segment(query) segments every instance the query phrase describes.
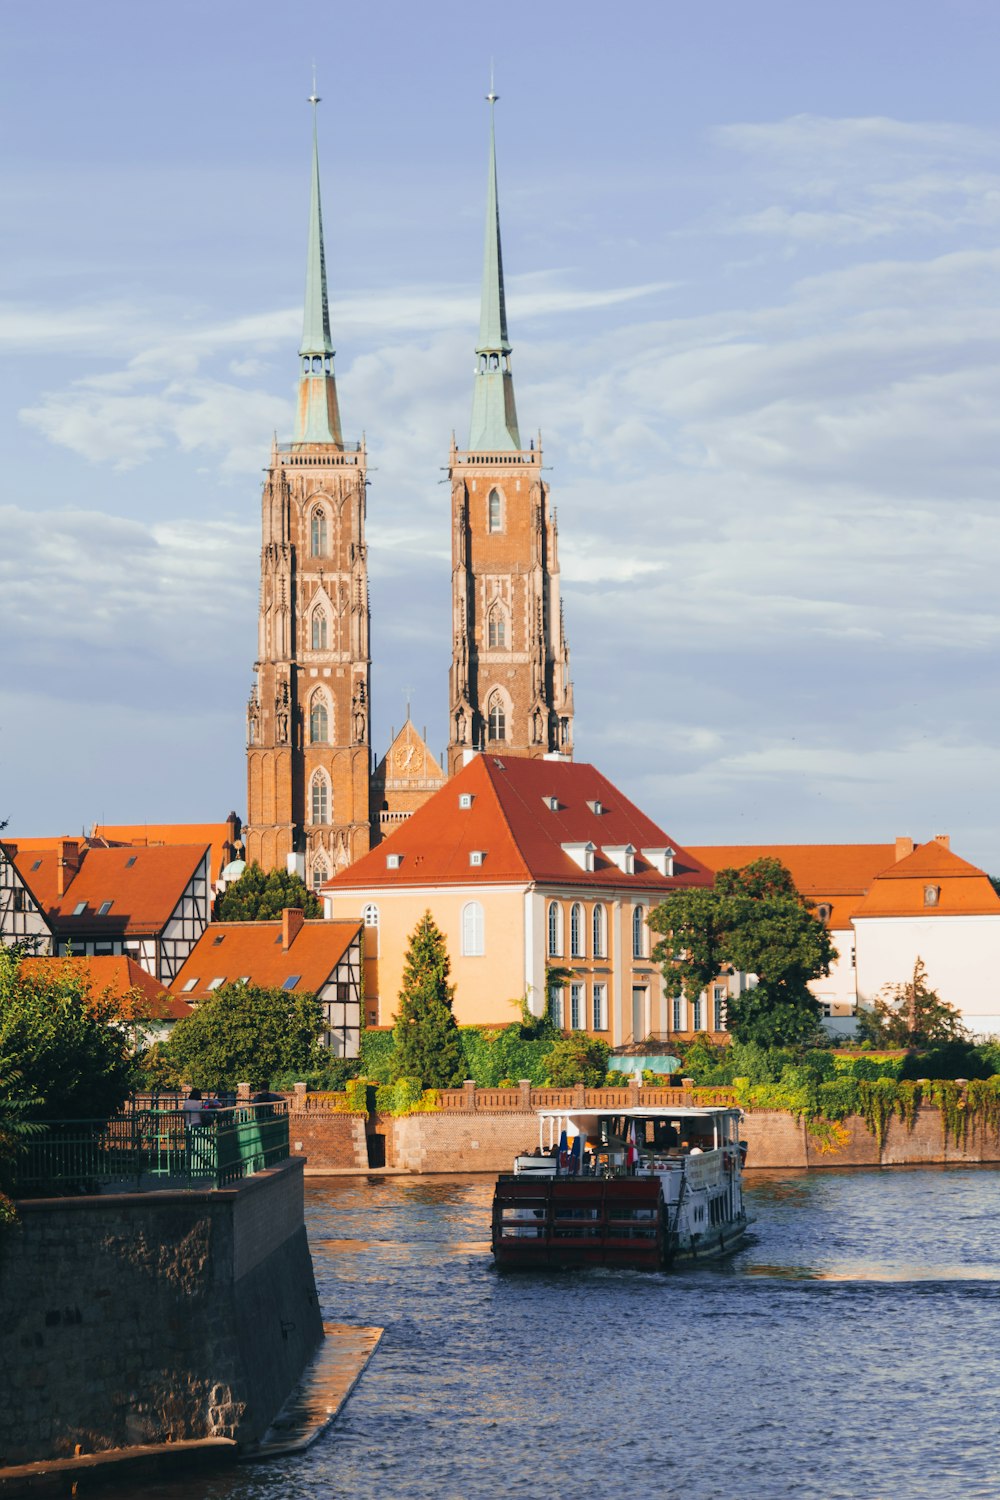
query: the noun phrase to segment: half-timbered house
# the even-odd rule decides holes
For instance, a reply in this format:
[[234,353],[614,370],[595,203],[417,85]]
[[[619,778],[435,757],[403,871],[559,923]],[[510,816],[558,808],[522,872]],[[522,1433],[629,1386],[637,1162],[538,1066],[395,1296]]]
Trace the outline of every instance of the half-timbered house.
[[16,864],[18,850],[16,843],[0,843],[0,944],[6,946],[21,945],[28,951],[40,954],[49,954],[52,944],[52,933],[41,904],[36,898]]

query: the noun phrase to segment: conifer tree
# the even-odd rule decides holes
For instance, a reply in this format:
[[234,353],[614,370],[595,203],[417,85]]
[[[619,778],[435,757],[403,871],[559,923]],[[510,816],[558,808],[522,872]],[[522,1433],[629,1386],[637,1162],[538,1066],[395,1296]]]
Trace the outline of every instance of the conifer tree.
[[221,921],[259,921],[279,919],[284,908],[301,908],[306,919],[322,917],[322,908],[318,899],[297,874],[279,868],[265,873],[258,864],[250,864],[239,878],[228,886],[219,901],[216,918]]
[[424,1088],[456,1086],[463,1081],[465,1060],[458,1028],[452,1010],[453,987],[448,982],[450,963],[443,935],[427,910],[411,936],[405,960],[399,1008],[394,1027],[393,1071],[396,1078],[410,1077],[419,1079]]

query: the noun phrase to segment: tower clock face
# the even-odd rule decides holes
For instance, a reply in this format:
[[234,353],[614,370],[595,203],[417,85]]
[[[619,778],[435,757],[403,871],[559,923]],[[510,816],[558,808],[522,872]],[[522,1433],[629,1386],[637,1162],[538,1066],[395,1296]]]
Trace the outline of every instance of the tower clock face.
[[397,771],[404,772],[410,768],[415,752],[415,747],[411,745],[409,746],[401,746],[396,749],[394,758]]

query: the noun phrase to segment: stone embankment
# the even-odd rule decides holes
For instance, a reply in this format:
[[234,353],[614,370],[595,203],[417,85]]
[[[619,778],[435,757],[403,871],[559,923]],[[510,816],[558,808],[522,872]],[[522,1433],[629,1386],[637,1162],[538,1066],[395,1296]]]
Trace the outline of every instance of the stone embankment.
[[0,1466],[107,1450],[208,1439],[230,1439],[243,1449],[258,1443],[322,1338],[321,1318],[303,1217],[303,1163],[291,1161],[220,1190],[171,1191],[20,1201],[20,1221],[0,1237]]
[[[473,1085],[440,1093],[440,1110],[397,1116],[343,1112],[343,1096],[307,1094],[303,1086],[290,1098],[290,1143],[293,1156],[308,1156],[307,1173],[318,1175],[345,1171],[363,1173],[377,1168],[412,1173],[495,1173],[510,1169],[515,1155],[538,1146],[538,1107],[602,1107],[693,1103],[693,1095],[683,1090],[630,1087],[616,1090],[534,1089],[525,1084],[513,1089],[476,1089]],[[946,1138],[941,1113],[937,1108],[921,1107],[911,1126],[892,1116],[881,1146],[862,1118],[852,1117],[830,1129],[810,1130],[806,1121],[784,1111],[752,1110],[745,1112],[740,1134],[748,1143],[748,1169],[786,1169],[1000,1162],[1000,1139],[973,1124],[964,1143]]]

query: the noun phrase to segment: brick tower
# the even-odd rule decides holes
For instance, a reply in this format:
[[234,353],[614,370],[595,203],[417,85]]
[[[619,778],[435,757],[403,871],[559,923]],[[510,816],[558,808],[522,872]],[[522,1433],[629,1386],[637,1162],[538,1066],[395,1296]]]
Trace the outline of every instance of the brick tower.
[[506,317],[497,194],[493,112],[497,95],[487,95],[491,112],[482,305],[469,446],[459,451],[453,439],[449,463],[452,505],[453,658],[450,677],[450,723],[447,767],[452,776],[477,749],[537,757],[552,755],[572,758],[573,696],[560,599],[556,525],[542,473],[541,441],[522,447],[516,414]]
[[343,442],[330,331],[323,237],[314,93],[312,177],[304,322],[294,441],[273,446],[263,492],[259,639],[247,717],[248,819],[245,828],[247,858],[267,868],[297,868],[311,886],[317,886],[369,849],[370,708],[369,599],[365,534],[366,458],[364,444]]

